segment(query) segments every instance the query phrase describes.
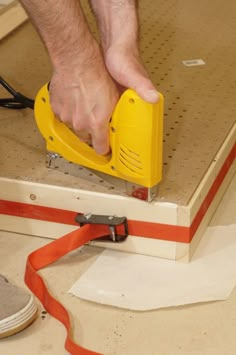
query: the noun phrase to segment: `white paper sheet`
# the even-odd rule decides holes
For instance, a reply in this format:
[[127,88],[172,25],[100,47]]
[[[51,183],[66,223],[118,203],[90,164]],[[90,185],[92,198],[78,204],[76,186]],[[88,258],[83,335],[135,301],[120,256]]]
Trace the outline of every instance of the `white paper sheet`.
[[236,224],[227,226],[208,227],[206,232],[191,262],[187,264],[164,259],[108,250],[105,250],[101,255],[87,271],[72,287],[69,292],[78,297],[95,302],[114,306],[124,308],[141,311],[208,301],[221,300],[228,298],[236,283]]

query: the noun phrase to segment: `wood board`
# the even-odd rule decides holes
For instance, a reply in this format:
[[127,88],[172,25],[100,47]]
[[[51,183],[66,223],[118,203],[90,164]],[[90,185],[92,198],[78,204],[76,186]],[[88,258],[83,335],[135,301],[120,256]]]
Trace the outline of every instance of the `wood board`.
[[26,13],[18,1],[14,1],[8,0],[10,1],[5,1],[1,0],[0,3],[0,24],[1,22],[0,31],[0,40],[1,40],[13,31],[22,24],[28,19],[28,17]]

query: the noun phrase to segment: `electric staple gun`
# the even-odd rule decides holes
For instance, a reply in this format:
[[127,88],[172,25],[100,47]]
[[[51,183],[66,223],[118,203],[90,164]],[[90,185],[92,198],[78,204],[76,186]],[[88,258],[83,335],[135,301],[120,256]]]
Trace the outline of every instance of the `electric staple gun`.
[[154,104],[147,103],[136,94],[133,90],[129,89],[124,92],[114,110],[109,126],[110,144],[111,150],[110,154],[106,156],[102,156],[96,153],[92,147],[86,143],[82,142],[76,134],[56,117],[51,109],[48,89],[48,85],[44,85],[36,97],[34,108],[36,121],[39,129],[46,141],[47,151],[54,154],[54,158],[61,156],[68,161],[126,181],[132,184],[132,191],[131,195],[146,200],[150,201],[156,196],[156,187],[161,180],[162,176],[163,114],[163,97],[161,94],[158,103]]

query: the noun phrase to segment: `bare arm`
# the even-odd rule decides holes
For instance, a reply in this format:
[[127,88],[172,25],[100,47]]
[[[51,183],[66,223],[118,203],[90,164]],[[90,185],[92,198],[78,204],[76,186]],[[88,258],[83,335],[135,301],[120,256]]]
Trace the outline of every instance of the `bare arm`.
[[95,41],[92,36],[87,25],[83,12],[80,5],[79,1],[75,0],[56,0],[58,1],[50,0],[20,0],[39,32],[48,50],[53,64],[56,68],[65,66],[72,62],[83,62],[91,58],[94,53],[92,52],[97,50]]
[[90,0],[92,7],[97,18],[97,20],[101,34],[102,45],[104,50],[108,50],[111,45],[115,45],[122,44],[126,43],[137,47],[138,35],[138,27],[137,8],[135,0]]

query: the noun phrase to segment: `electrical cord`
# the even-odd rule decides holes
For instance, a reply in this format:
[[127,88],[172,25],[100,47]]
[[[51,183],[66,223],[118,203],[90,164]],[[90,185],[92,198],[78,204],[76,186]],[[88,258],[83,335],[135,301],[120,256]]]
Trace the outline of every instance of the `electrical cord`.
[[12,96],[13,97],[5,98],[0,98],[0,107],[2,107],[10,109],[25,109],[27,108],[34,109],[34,100],[31,99],[23,95],[15,90],[0,76],[0,85],[2,85]]

